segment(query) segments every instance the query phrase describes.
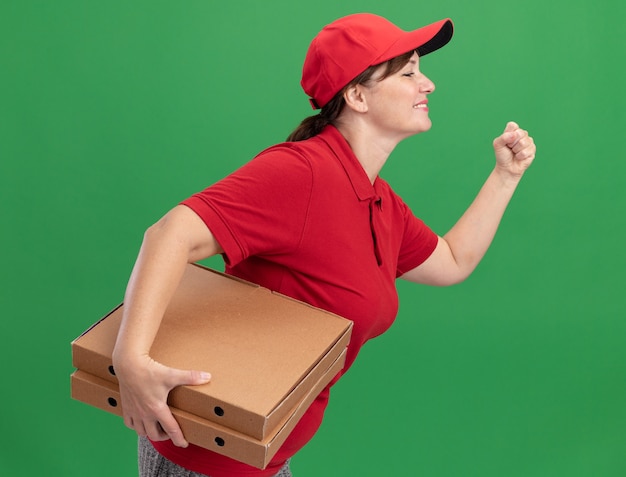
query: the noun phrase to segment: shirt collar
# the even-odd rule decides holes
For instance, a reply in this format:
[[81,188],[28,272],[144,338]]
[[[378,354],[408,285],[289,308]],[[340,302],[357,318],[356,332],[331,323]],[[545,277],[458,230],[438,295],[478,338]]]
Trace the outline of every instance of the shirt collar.
[[366,172],[357,158],[346,140],[336,127],[329,124],[317,137],[324,141],[332,151],[342,165],[348,177],[359,200],[370,200],[378,196],[375,189],[368,177]]

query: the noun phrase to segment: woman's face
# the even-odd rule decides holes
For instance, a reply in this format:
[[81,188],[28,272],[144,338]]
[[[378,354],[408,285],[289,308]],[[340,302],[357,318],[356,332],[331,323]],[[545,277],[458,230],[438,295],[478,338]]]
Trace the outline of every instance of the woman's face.
[[398,140],[429,130],[432,125],[429,115],[427,95],[434,91],[435,85],[419,69],[419,56],[415,52],[408,63],[399,71],[382,80],[376,81],[382,76],[383,68],[381,67],[364,87],[363,91],[367,104],[367,116],[372,125],[382,134],[398,138]]

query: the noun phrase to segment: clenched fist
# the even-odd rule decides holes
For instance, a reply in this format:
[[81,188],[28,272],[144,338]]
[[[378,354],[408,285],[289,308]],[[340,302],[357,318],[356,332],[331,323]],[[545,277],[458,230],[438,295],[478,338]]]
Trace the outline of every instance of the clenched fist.
[[520,128],[516,122],[509,122],[501,135],[494,139],[493,143],[496,159],[496,168],[502,173],[509,174],[512,178],[519,179],[534,160],[536,152],[536,148],[533,138],[529,136],[528,132]]

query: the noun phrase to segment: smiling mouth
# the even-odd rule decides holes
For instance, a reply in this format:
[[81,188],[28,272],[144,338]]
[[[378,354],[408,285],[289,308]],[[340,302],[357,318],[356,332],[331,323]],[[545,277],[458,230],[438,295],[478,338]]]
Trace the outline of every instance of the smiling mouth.
[[419,103],[421,104],[414,105],[413,108],[416,109],[428,109],[428,105],[424,103]]

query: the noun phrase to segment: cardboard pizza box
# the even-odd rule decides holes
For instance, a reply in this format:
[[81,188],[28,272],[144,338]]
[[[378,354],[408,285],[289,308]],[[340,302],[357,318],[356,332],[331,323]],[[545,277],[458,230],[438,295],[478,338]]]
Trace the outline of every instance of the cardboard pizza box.
[[[259,440],[266,439],[302,399],[319,381],[330,366],[348,345],[352,328],[352,321],[273,292],[267,289],[196,264],[189,264],[164,316],[150,353],[153,359],[171,367],[209,371],[213,377],[209,383],[198,386],[182,386],[171,391],[168,405]],[[117,383],[111,357],[120,324],[124,306],[121,304],[72,342],[73,366],[80,370],[113,383]]]

